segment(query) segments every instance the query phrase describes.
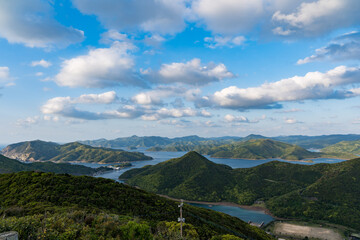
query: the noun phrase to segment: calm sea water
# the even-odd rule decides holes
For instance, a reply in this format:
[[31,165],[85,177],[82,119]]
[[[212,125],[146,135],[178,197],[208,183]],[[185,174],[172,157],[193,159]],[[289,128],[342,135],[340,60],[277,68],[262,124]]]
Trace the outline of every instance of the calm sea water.
[[[137,151],[142,152],[149,156],[153,157],[153,160],[147,161],[142,161],[132,162],[133,166],[125,169],[114,171],[99,175],[97,177],[109,178],[118,181],[119,176],[126,171],[133,168],[140,168],[146,165],[154,165],[167,160],[183,156],[187,152],[147,152],[145,148],[140,148],[130,151]],[[239,218],[246,222],[250,221],[258,223],[264,222],[265,224],[270,222],[274,219],[265,213],[260,211],[254,211],[241,208],[237,207],[225,206],[215,206],[209,207],[208,205],[200,204],[193,204],[200,207],[208,208],[217,211],[225,213]],[[228,165],[233,168],[248,168],[253,167],[258,165],[276,160],[281,161],[285,160],[277,159],[256,160],[236,159],[226,159],[212,158],[208,156],[204,156],[210,160],[216,163]],[[336,159],[322,158],[320,159],[316,159],[311,162],[285,161],[286,162],[297,164],[312,165],[318,163],[336,163],[344,160]],[[79,163],[79,164],[94,168],[104,166],[104,164],[88,163]],[[110,163],[105,165],[111,165]]]
[[228,206],[214,205],[210,206],[205,204],[201,204],[191,203],[191,205],[199,207],[201,207],[213,210],[225,213],[232,216],[239,218],[246,222],[250,221],[256,223],[260,223],[264,222],[264,224],[267,224],[274,220],[272,217],[261,211],[257,211],[249,210],[237,207]]
[[[147,165],[154,165],[167,160],[180,157],[188,152],[150,152],[146,151],[146,148],[139,148],[131,151],[135,151],[142,152],[147,155],[153,157],[153,160],[145,161],[140,161],[132,162],[133,166],[128,168],[103,174],[97,176],[100,177],[109,178],[117,181],[119,176],[126,171],[133,168],[140,168]],[[345,160],[325,158],[314,159],[313,162],[286,161],[285,160],[277,159],[254,160],[240,159],[232,159],[214,158],[205,155],[208,159],[216,163],[221,164],[225,164],[233,168],[248,168],[253,167],[258,165],[276,160],[278,161],[282,161],[291,163],[296,164],[311,165],[319,163],[335,163],[340,162]],[[100,164],[92,163],[79,163],[79,164],[94,168],[104,166],[104,164]],[[112,165],[110,164],[105,164],[106,165]]]

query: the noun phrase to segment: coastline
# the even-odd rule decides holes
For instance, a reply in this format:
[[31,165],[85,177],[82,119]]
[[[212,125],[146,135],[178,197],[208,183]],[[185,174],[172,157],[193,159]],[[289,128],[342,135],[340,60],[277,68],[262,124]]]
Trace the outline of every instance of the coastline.
[[266,214],[270,216],[276,220],[285,220],[287,219],[277,217],[271,213],[268,209],[263,207],[257,206],[242,205],[230,202],[215,202],[195,201],[189,200],[174,198],[166,195],[158,194],[157,195],[171,200],[180,202],[182,200],[186,203],[191,203],[200,204],[209,205],[226,206],[243,208],[243,209],[261,212]]
[[[352,159],[350,158],[342,158],[334,156],[325,156],[313,158],[308,158],[297,160],[274,158],[252,159],[244,158],[243,158],[219,157],[212,157],[214,156],[198,153],[208,158],[222,159],[226,159],[243,160],[255,161],[262,160],[280,160],[294,162],[305,162],[310,163],[314,162],[313,160],[319,159],[330,158],[335,159],[342,160],[346,161]],[[179,151],[148,151],[151,152],[181,152]]]

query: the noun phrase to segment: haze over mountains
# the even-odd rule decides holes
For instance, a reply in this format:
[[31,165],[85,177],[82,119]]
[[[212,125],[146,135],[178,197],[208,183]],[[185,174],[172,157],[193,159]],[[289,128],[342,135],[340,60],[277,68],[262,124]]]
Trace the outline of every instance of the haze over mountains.
[[360,135],[354,134],[341,134],[327,135],[315,136],[295,135],[287,136],[269,137],[251,134],[245,137],[226,136],[222,137],[205,138],[194,135],[190,136],[171,138],[155,136],[146,136],[142,137],[136,136],[118,138],[111,140],[103,139],[80,141],[77,142],[98,147],[104,147],[117,148],[133,146],[136,147],[170,146],[179,144],[188,145],[197,145],[203,142],[210,142],[219,145],[229,143],[233,141],[244,141],[252,139],[270,139],[292,144],[295,144],[306,149],[312,148],[316,149],[320,149],[333,144],[343,141],[349,141],[360,140]]

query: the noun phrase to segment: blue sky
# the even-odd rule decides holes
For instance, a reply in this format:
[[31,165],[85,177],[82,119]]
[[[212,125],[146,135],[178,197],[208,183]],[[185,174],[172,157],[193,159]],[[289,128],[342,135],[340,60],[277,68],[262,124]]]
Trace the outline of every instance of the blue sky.
[[136,134],[141,136],[155,135],[172,137],[196,134],[202,136],[245,136],[249,134],[259,134],[270,136],[303,134],[310,135],[345,133],[360,133],[360,65],[359,0],[353,0],[183,0],[65,0],[61,1],[29,0],[0,0],[0,140],[2,144],[35,139],[63,142],[87,139],[124,137]]

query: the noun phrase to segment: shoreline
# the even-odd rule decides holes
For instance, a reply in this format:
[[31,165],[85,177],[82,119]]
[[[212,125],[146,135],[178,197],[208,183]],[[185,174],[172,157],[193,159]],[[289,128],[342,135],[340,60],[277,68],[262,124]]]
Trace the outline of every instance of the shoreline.
[[[207,157],[218,159],[224,159],[243,160],[255,161],[262,160],[280,160],[294,162],[304,162],[311,163],[315,162],[312,160],[322,159],[326,159],[330,158],[333,159],[342,160],[346,161],[351,159],[346,158],[342,158],[333,156],[324,157],[308,158],[297,160],[286,159],[274,158],[253,159],[241,158],[231,158],[217,157],[213,157],[210,155],[203,154],[199,153],[200,154],[203,156],[209,158]],[[151,152],[184,152],[184,151],[148,151]],[[185,152],[189,152],[190,151],[186,151]],[[195,151],[194,149],[193,151]]]
[[226,206],[242,208],[248,210],[262,212],[270,216],[276,220],[288,220],[286,219],[277,217],[270,212],[267,208],[258,206],[242,205],[230,202],[213,202],[197,201],[181,199],[171,197],[166,195],[158,194],[157,195],[168,199],[171,200],[180,202],[182,200],[186,203],[191,203],[207,205]]

